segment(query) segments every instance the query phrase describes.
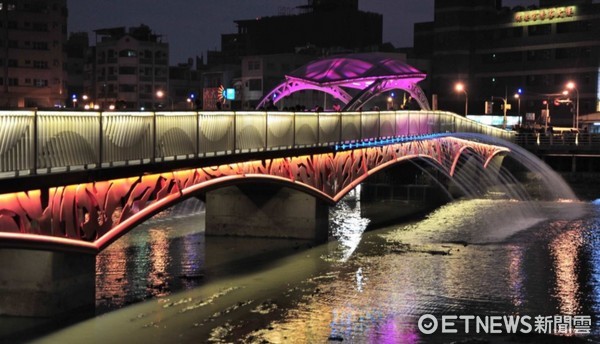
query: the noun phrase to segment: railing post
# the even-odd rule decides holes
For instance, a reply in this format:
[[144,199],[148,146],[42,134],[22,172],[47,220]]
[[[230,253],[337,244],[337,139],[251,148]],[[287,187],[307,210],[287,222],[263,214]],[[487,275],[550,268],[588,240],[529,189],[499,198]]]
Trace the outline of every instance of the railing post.
[[99,112],[99,117],[98,121],[99,125],[99,131],[98,129],[99,134],[98,145],[98,168],[102,168],[103,158],[103,112]]
[[265,144],[264,151],[268,150],[268,128],[269,112],[267,111],[265,111],[265,141],[264,139]]
[[363,136],[363,112],[361,111],[358,113],[360,114],[359,127],[359,141],[362,141],[364,139]]
[[37,174],[38,166],[38,111],[36,108],[34,112],[33,127],[33,169],[32,174]]
[[152,137],[152,143],[153,147],[152,151],[153,153],[152,162],[156,162],[157,160],[157,150],[156,146],[157,142],[157,127],[156,129],[157,119],[156,112],[154,109],[153,114],[153,119],[152,126],[153,124]]
[[235,111],[233,111],[233,152],[235,155],[237,148],[237,112]]
[[342,113],[341,111],[338,115],[339,119],[339,135],[338,142],[342,143],[342,137],[343,129],[342,124],[343,126],[342,119]]
[[382,139],[381,132],[381,110],[378,114],[378,126],[377,137],[380,139]]
[[199,127],[200,123],[199,112],[197,111],[195,111],[196,120],[195,127],[196,125],[195,132],[196,136],[195,139],[196,143],[195,158],[198,158],[200,154],[200,133],[199,135],[200,129]]
[[[316,127],[317,135],[317,141],[316,146],[320,146],[321,145],[320,140],[321,122],[320,119],[320,114],[321,113],[317,112],[317,129]],[[341,123],[340,126],[341,128]]]
[[292,127],[292,131],[293,129],[292,136],[292,145],[291,149],[296,148],[297,144],[296,143],[296,111],[294,111],[293,113],[292,122],[293,120]]

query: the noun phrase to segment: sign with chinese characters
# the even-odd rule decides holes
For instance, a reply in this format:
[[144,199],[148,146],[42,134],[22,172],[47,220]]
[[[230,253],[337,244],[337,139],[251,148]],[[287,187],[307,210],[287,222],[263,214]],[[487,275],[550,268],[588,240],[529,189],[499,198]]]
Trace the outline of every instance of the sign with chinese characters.
[[516,25],[543,24],[557,22],[567,20],[574,17],[576,13],[576,6],[568,6],[566,7],[547,8],[525,11],[517,12],[514,17],[514,21]]

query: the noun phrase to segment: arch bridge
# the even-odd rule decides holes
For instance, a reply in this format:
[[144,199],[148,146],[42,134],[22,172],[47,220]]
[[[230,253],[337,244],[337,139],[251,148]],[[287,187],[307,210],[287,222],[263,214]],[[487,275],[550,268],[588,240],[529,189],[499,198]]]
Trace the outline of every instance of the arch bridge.
[[[507,148],[453,137],[451,133],[470,132],[512,140],[512,133],[477,123],[452,113],[436,111],[312,112],[80,112],[0,111],[0,219],[0,256],[4,270],[9,272],[0,278],[1,292],[6,296],[0,303],[0,312],[9,313],[25,309],[40,315],[40,303],[24,308],[28,296],[51,294],[59,301],[78,304],[89,302],[89,288],[93,289],[93,256],[150,216],[186,198],[205,193],[207,205],[206,234],[273,236],[318,240],[327,236],[327,206],[337,202],[354,187],[382,169],[410,159],[428,159],[449,175],[453,175],[459,158],[465,151],[479,156],[486,166],[498,154],[509,152]],[[254,231],[250,227],[243,230],[222,221],[253,202],[253,195],[223,192],[228,186],[240,184],[270,184],[284,187],[265,197],[277,198],[279,206],[266,219],[284,217],[286,231],[270,223]],[[78,292],[60,287],[56,290],[30,290],[25,293],[9,276],[25,270],[31,278],[49,278],[57,268],[68,279],[85,280],[88,287],[77,286]],[[51,302],[44,308],[48,312],[61,308]],[[47,280],[36,280],[33,284],[44,286]],[[49,261],[49,264],[31,264],[32,261]]]

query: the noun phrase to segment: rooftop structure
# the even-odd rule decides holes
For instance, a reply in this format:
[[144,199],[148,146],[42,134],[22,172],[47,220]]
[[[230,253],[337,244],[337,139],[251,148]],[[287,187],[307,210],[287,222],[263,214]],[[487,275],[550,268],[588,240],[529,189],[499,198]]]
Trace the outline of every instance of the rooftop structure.
[[396,89],[405,90],[416,101],[422,109],[430,109],[429,104],[423,92],[417,83],[425,78],[426,74],[407,64],[395,54],[385,53],[360,53],[332,56],[311,62],[297,69],[285,76],[285,81],[268,93],[259,104],[259,108],[264,107],[271,102],[275,104],[284,97],[301,90],[318,90],[329,94],[344,104],[344,111],[359,110],[372,98],[384,92]]
[[358,9],[358,0],[310,0],[306,6],[300,6],[301,13],[262,17],[235,21],[238,28],[238,33],[222,35],[220,52],[208,51],[208,64],[239,63],[241,56],[288,53],[292,53],[307,47],[313,47],[319,50],[346,52],[376,51],[382,43],[383,18],[381,14],[365,12]]

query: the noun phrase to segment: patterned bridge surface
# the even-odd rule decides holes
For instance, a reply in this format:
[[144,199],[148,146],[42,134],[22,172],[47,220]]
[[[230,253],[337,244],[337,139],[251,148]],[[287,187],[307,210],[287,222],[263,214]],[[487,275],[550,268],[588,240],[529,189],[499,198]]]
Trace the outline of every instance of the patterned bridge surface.
[[167,173],[147,174],[113,180],[98,181],[36,190],[30,190],[0,195],[0,247],[26,247],[55,250],[77,251],[95,254],[99,252],[132,228],[154,214],[178,202],[208,190],[243,182],[270,182],[304,191],[333,205],[357,185],[379,170],[408,159],[427,159],[433,162],[451,177],[462,153],[477,154],[486,166],[496,154],[509,152],[507,148],[460,139],[442,134],[429,134],[411,138],[388,138],[366,148],[355,142],[350,149],[317,154],[240,162],[226,165],[179,170]]

